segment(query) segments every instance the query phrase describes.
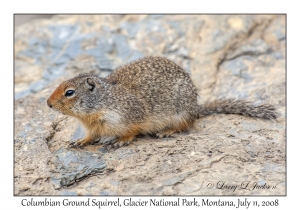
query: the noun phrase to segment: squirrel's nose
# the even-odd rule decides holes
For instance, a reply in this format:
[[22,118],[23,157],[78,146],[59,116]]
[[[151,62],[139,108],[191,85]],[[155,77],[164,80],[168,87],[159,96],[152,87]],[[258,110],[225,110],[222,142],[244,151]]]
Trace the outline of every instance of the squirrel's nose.
[[47,101],[47,105],[51,108],[52,108],[52,104],[49,102],[49,98]]

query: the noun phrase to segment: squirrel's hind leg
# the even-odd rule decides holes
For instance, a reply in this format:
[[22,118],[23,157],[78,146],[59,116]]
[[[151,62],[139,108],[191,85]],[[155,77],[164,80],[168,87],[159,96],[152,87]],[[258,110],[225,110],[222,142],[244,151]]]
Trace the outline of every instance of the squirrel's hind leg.
[[125,146],[131,143],[135,137],[136,136],[140,133],[141,129],[140,125],[139,124],[135,124],[131,126],[130,126],[126,134],[123,135],[119,137],[119,138],[113,145],[114,148],[118,148],[124,146]]
[[175,133],[183,132],[186,131],[193,125],[194,121],[194,120],[191,119],[189,120],[182,119],[182,120],[175,122],[172,125],[172,127],[169,127],[156,134],[157,137],[160,138],[168,137]]

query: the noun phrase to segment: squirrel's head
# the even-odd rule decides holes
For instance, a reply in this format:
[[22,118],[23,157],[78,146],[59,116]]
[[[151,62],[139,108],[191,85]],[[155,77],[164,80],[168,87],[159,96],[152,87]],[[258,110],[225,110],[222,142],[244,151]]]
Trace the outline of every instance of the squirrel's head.
[[97,111],[97,108],[101,105],[101,101],[104,91],[107,87],[108,84],[102,80],[102,79],[90,74],[80,74],[80,75],[64,82],[59,85],[48,99],[47,101],[47,105],[55,110],[64,114],[77,117]]

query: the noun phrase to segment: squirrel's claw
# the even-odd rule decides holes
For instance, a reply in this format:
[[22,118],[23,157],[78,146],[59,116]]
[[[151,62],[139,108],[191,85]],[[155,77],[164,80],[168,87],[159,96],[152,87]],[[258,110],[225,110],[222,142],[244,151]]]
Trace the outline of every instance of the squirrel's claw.
[[[134,139],[135,135],[127,135],[129,136],[125,136],[119,137],[120,138],[116,141],[112,141],[109,143],[110,147],[110,148],[117,149],[121,147],[129,145],[132,140]],[[108,148],[107,146],[106,148]]]
[[69,148],[82,149],[83,149],[83,145],[81,143],[77,144],[79,142],[72,142],[69,144]]
[[133,139],[128,140],[130,139],[124,141],[123,139],[118,139],[120,140],[110,142],[109,144],[105,144],[104,148],[108,151],[113,150],[111,149],[115,150],[121,147],[129,145],[132,140]]
[[75,144],[77,142],[72,142],[69,144],[69,148],[75,148],[76,147]]
[[117,141],[117,142],[113,144],[113,147],[117,149],[121,147],[129,145],[130,141]]
[[175,133],[177,131],[173,129],[168,129],[170,130],[166,130],[156,134],[157,139],[158,138],[162,138],[171,137],[171,135]]

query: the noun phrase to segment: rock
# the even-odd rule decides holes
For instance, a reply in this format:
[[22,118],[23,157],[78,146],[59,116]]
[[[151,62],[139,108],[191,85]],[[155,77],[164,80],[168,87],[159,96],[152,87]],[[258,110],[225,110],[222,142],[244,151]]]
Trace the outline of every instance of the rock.
[[72,136],[70,140],[72,141],[76,141],[85,137],[86,134],[84,128],[82,126],[78,126],[76,130]]
[[164,181],[163,180],[163,185],[169,186],[170,184],[171,186],[179,183],[183,180],[184,180],[185,176],[186,175],[179,175],[181,176],[176,176]]
[[72,25],[62,24],[60,25],[49,25],[49,27],[48,28],[50,32],[52,32],[53,37],[51,41],[51,45],[55,48],[63,48],[65,44],[69,41],[79,29],[79,26],[77,25]]
[[125,36],[119,35],[115,35],[114,37],[114,41],[116,48],[117,52],[117,56],[121,58],[124,61],[128,59],[131,53],[131,49],[128,43],[127,42],[127,38]]
[[99,68],[104,71],[112,71],[114,67],[113,66],[113,62],[108,58],[104,56],[100,57],[97,57],[96,60]]
[[25,91],[15,93],[14,99],[17,100],[26,96],[30,94],[31,92],[28,88],[27,90],[23,90]]
[[[75,151],[62,149],[55,152],[55,154],[59,161],[57,170],[60,174],[59,178],[55,177],[55,186],[59,182],[61,186],[67,186],[91,174],[102,172],[106,166],[105,162],[100,160],[101,156],[100,153],[93,153],[82,151]],[[56,180],[59,179],[59,181]]]
[[79,195],[75,192],[71,191],[63,191],[63,193],[62,191],[60,195],[65,196],[77,196]]
[[44,80],[40,80],[36,82],[29,87],[29,89],[32,91],[30,92],[36,93],[42,90],[43,89],[44,89],[48,82]]
[[136,35],[140,27],[140,23],[136,22],[138,23],[134,22],[124,22],[120,25],[120,29],[121,28],[126,31],[127,34],[129,38],[133,38],[131,39],[135,38]]

